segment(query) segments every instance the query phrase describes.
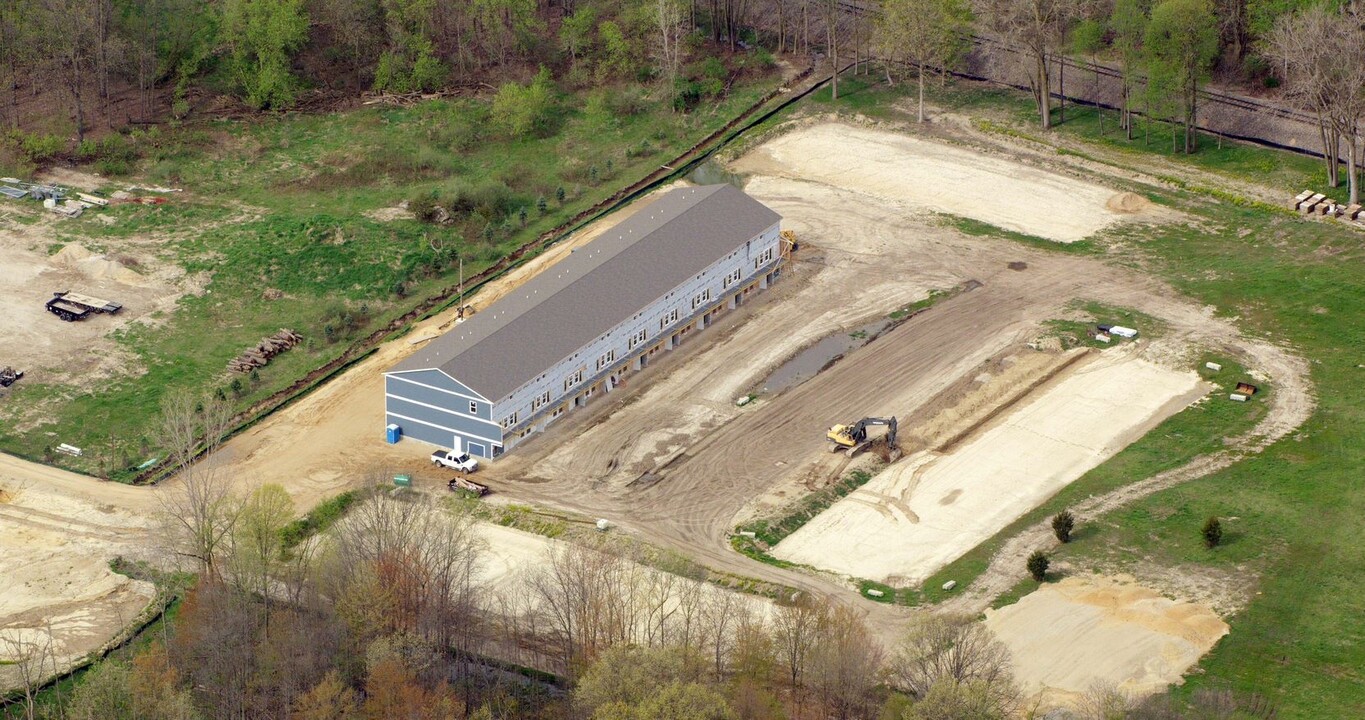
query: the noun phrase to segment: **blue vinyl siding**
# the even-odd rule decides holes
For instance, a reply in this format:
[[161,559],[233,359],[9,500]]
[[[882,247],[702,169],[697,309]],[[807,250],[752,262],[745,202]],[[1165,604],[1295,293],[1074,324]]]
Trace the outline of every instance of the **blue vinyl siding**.
[[432,369],[419,371],[386,374],[388,378],[396,379],[410,385],[416,383],[443,391],[448,395],[457,395],[475,399],[487,403],[488,399],[450,377],[440,370]]

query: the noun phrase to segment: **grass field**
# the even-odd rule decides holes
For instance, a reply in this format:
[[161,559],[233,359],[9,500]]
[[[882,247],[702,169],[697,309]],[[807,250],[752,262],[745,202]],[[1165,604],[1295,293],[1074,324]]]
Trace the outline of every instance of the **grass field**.
[[[935,104],[989,122],[992,131],[1057,145],[1060,152],[1081,153],[1111,167],[1118,178],[1129,168],[1185,167],[1206,172],[1207,183],[1174,182],[1148,191],[1200,221],[1151,228],[1141,244],[1124,243],[1121,261],[1160,275],[1189,296],[1214,306],[1220,316],[1235,318],[1245,332],[1289,345],[1310,360],[1320,409],[1297,434],[1228,469],[1157,494],[1082,528],[1057,556],[1075,565],[1113,572],[1142,563],[1225,579],[1246,587],[1251,603],[1230,620],[1232,629],[1176,694],[1183,696],[1210,687],[1262,693],[1279,706],[1281,718],[1365,717],[1365,557],[1365,494],[1360,471],[1365,461],[1365,307],[1365,234],[1337,223],[1305,221],[1272,206],[1238,197],[1232,188],[1259,185],[1290,196],[1305,188],[1325,191],[1321,161],[1282,152],[1201,137],[1201,151],[1190,157],[1172,154],[1164,129],[1153,129],[1151,144],[1122,139],[1109,115],[1101,136],[1093,109],[1069,108],[1066,121],[1048,134],[1037,128],[1023,93],[951,85],[929,92]],[[1139,479],[1221,446],[1223,438],[1251,426],[1262,412],[1263,395],[1245,405],[1205,401],[1177,415],[993,539],[927,581],[913,600],[935,600],[945,579],[963,581],[979,572],[1001,539],[1087,495]],[[881,118],[908,119],[891,108],[906,89],[889,91],[872,83],[843,83],[839,110]],[[1198,528],[1211,514],[1224,518],[1225,544],[1211,551],[1203,546]],[[1242,371],[1221,357],[1225,370],[1210,379],[1226,388]],[[1026,582],[1010,593],[1015,599],[1034,587]]]
[[[98,252],[116,252],[129,243],[155,247],[158,260],[212,277],[203,293],[183,296],[172,316],[155,328],[133,323],[115,336],[140,368],[88,392],[61,385],[21,382],[0,411],[0,450],[122,480],[132,476],[134,466],[161,453],[152,430],[163,395],[178,388],[221,393],[245,408],[341,355],[350,343],[409,311],[421,299],[454,285],[460,259],[468,276],[651,172],[733,118],[775,85],[775,75],[737,81],[728,95],[690,114],[673,113],[665,103],[645,95],[599,91],[562,99],[562,111],[545,137],[508,138],[491,129],[486,99],[428,100],[411,107],[372,107],[344,113],[276,116],[252,121],[219,121],[144,134],[136,142],[143,156],[131,179],[186,189],[163,206],[121,205],[100,212],[112,225],[92,215],[58,225],[48,251],[75,240]],[[225,362],[283,326],[304,334],[305,342],[251,376],[229,376]],[[435,224],[411,218],[380,220],[370,214],[406,201],[419,210],[434,199],[453,207],[451,223]],[[52,454],[54,438],[88,450],[81,459]]]

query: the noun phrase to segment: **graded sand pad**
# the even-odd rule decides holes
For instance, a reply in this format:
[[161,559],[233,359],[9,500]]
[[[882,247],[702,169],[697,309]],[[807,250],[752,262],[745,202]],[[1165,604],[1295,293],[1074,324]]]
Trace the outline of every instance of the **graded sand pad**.
[[1097,684],[1114,687],[1134,698],[1158,692],[1181,678],[1230,628],[1206,605],[1172,600],[1125,577],[1080,576],[1045,585],[1011,606],[987,611],[985,623],[1011,651],[1015,677],[1027,693],[1043,693],[1044,705],[1053,706],[1073,702]]
[[1194,372],[1176,372],[1113,350],[1044,387],[983,432],[945,454],[920,452],[884,471],[777,545],[772,552],[777,557],[859,577],[894,583],[917,582],[967,552],[1206,392]]
[[771,170],[770,162],[780,166],[776,173],[833,185],[914,207],[976,219],[998,227],[1066,243],[1082,240],[1135,211],[1107,205],[1116,192],[1101,186],[978,151],[887,132],[839,123],[825,123],[793,130],[764,144],[753,153],[768,156],[769,162],[747,160],[739,163],[740,169]]
[[41,649],[45,674],[67,666],[113,639],[146,608],[155,596],[153,585],[114,573],[107,563],[118,554],[136,558],[139,545],[147,545],[146,522],[114,507],[40,487],[4,483],[0,487],[0,577],[5,579],[0,591],[0,690],[10,689],[20,682],[18,663],[21,655]]

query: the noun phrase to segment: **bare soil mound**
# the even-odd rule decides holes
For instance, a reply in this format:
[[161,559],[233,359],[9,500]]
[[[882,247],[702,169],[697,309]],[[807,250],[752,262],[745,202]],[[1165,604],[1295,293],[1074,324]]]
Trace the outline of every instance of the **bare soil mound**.
[[1126,214],[1135,214],[1144,212],[1152,208],[1152,203],[1147,198],[1132,192],[1121,192],[1110,197],[1106,203],[1106,208],[1112,212]]

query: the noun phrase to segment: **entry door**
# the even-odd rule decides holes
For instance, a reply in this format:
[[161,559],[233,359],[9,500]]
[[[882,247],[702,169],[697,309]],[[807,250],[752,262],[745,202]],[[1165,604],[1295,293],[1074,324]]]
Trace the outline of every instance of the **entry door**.
[[453,435],[452,448],[454,453],[457,454],[461,453],[463,450],[463,438],[459,435]]

